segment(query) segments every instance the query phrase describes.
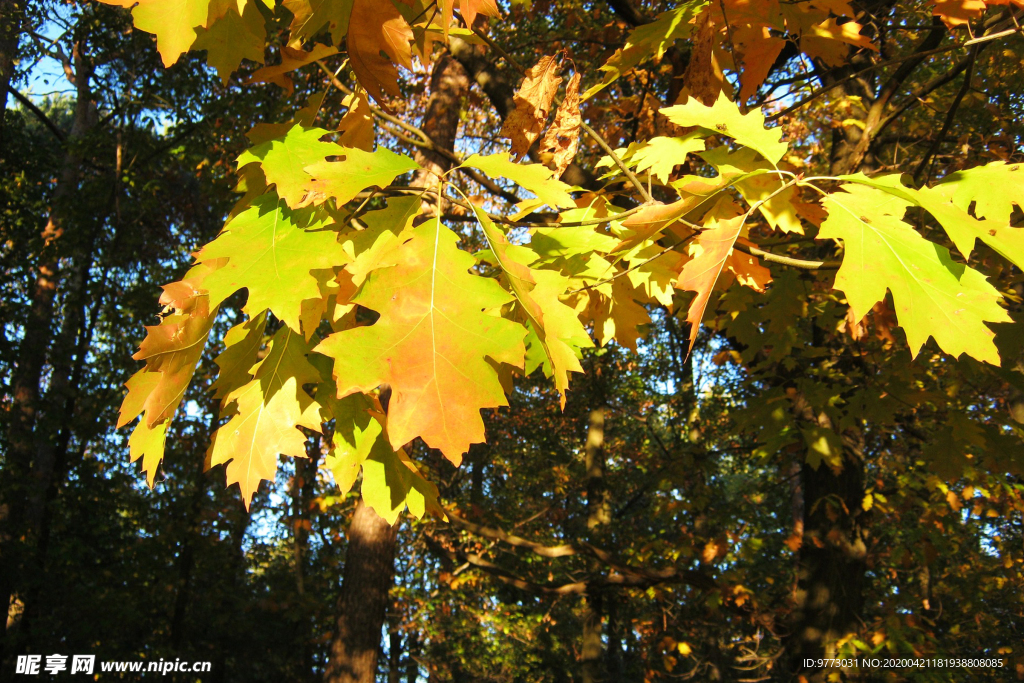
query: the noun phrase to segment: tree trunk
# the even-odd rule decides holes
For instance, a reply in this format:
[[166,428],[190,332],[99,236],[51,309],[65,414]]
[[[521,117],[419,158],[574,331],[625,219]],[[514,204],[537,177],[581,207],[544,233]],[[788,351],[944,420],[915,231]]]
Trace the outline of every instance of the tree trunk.
[[6,154],[5,137],[6,131],[4,123],[8,98],[8,94],[14,74],[14,66],[17,56],[19,39],[24,21],[25,5],[25,0],[0,0],[0,47],[0,154]]
[[[605,494],[605,471],[604,438],[605,411],[602,406],[592,410],[590,414],[585,452],[587,495],[587,526],[592,537],[598,528],[611,522],[610,506]],[[602,670],[603,651],[602,632],[602,596],[599,590],[587,589],[582,629],[582,650],[581,659],[582,679],[584,683],[595,683],[603,679]],[[600,569],[595,565],[592,570],[596,572]]]
[[316,482],[321,446],[321,435],[313,433],[307,442],[306,449],[308,458],[295,458],[295,472],[291,486],[292,504],[293,568],[295,579],[302,645],[300,655],[299,669],[303,672],[303,679],[309,678],[313,670],[314,653],[312,645],[313,633],[313,616],[310,612],[311,601],[306,598],[306,575],[309,562],[309,534],[312,524],[311,513],[316,491]]
[[[864,496],[863,465],[858,455],[848,450],[849,457],[845,459],[842,470],[836,472],[823,463],[817,470],[804,463],[802,474],[805,501],[804,516],[804,540],[800,549],[795,607],[792,621],[795,644],[791,651],[797,659],[836,657],[835,644],[837,640],[859,630],[866,570],[866,548],[860,516]],[[807,680],[824,680],[825,672],[819,672]]]
[[[326,683],[373,683],[383,626],[388,608],[388,593],[393,579],[396,531],[360,501],[350,527],[342,590],[338,605],[338,626],[332,642],[325,677]],[[428,99],[421,128],[439,148],[454,151],[462,100],[468,94],[469,80],[462,66],[448,54],[443,54],[434,62]],[[417,150],[416,159],[423,169],[417,174],[414,184],[430,187],[436,185],[438,176],[452,166],[450,160],[437,152]],[[435,204],[424,200],[423,212],[427,213],[440,212]]]
[[374,683],[381,640],[381,632],[387,611],[389,590],[393,580],[396,530],[360,501],[356,508],[349,530],[349,538],[345,561],[343,582],[337,608],[337,625],[330,647],[330,657],[324,677],[325,683]]
[[[430,92],[421,127],[437,146],[448,151],[453,151],[458,128],[459,116],[465,98],[469,92],[469,78],[462,65],[447,52],[436,58],[431,76]],[[436,188],[440,176],[452,166],[451,160],[434,151],[417,148],[413,156],[422,169],[416,173],[413,182],[415,186]],[[425,213],[443,213],[446,207],[442,205],[439,212],[434,197],[424,195],[423,209]]]
[[[42,234],[44,245],[39,261],[11,388],[12,404],[10,408],[9,447],[0,484],[0,601],[7,608],[25,587],[24,580],[32,573],[28,570],[35,565],[47,491],[53,474],[53,448],[38,449],[37,420],[40,409],[43,374],[50,346],[52,322],[59,280],[59,258],[64,247],[62,238],[69,225],[70,209],[80,181],[83,160],[77,144],[96,125],[90,85],[91,66],[76,43],[73,53],[77,98],[73,123],[62,172],[53,196],[50,214]],[[0,662],[7,663],[15,650],[6,621],[0,646]]]
[[[834,468],[823,462],[815,469],[805,462],[801,468],[803,535],[798,557],[797,582],[788,648],[794,670],[803,672],[809,682],[825,681],[830,671],[803,667],[803,659],[836,658],[835,642],[860,630],[867,555],[863,514],[864,482],[863,438],[859,428],[848,428],[841,436],[843,444],[843,459],[840,467]],[[794,409],[799,418],[831,430],[833,426],[824,413],[816,415],[798,392],[794,401]]]

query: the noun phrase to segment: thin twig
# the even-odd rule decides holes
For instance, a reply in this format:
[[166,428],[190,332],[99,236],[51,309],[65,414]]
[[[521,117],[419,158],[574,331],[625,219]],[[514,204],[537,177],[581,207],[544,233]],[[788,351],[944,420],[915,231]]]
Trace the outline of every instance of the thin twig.
[[585,122],[581,121],[581,127],[598,145],[612,160],[623,173],[635,188],[643,199],[645,204],[653,203],[653,199],[644,186],[603,138]]
[[1008,36],[1024,32],[1024,28],[1017,28],[977,38],[949,46],[907,55],[878,63],[845,77],[829,85],[822,87],[804,99],[766,118],[767,122],[773,122],[799,109],[820,97],[831,90],[874,70],[920,57],[947,52]]

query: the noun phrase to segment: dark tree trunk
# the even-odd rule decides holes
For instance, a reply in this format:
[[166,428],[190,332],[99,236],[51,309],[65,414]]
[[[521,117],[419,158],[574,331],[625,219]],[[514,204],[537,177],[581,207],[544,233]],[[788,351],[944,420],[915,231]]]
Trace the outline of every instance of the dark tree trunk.
[[[585,454],[587,501],[587,527],[592,537],[598,528],[611,522],[610,504],[606,497],[604,440],[605,428],[605,409],[599,406],[590,412]],[[582,628],[581,670],[583,683],[595,683],[603,679],[603,668],[604,650],[602,641],[603,597],[599,590],[588,589],[585,599],[585,607]],[[600,568],[595,566],[591,570],[596,573]]]
[[0,156],[6,156],[5,138],[6,132],[4,122],[9,91],[14,73],[14,67],[17,57],[19,39],[25,19],[25,0],[0,0]]
[[[47,497],[54,471],[56,451],[37,436],[37,422],[41,408],[42,380],[51,342],[52,324],[60,276],[59,257],[66,248],[64,234],[69,227],[72,203],[79,186],[83,160],[77,145],[96,123],[90,86],[91,66],[76,43],[73,53],[77,98],[73,123],[62,172],[53,197],[50,214],[42,234],[44,245],[36,270],[30,305],[12,379],[8,450],[0,483],[0,601],[7,610],[14,599],[25,600],[31,588],[24,581],[35,572]],[[12,642],[13,630],[26,625],[23,617],[22,623],[6,620],[0,643],[0,671],[6,671],[16,645]],[[57,404],[63,406],[65,397],[61,395]],[[54,375],[56,381],[67,377]]]
[[312,509],[316,491],[316,481],[321,445],[321,435],[313,433],[307,442],[307,459],[299,458],[295,460],[295,473],[292,483],[293,568],[295,579],[302,644],[299,667],[302,672],[302,680],[311,678],[313,670],[313,616],[310,611],[311,601],[307,598],[306,577],[309,561],[309,534],[312,524]]
[[360,501],[356,508],[349,531],[342,588],[337,607],[338,616],[324,679],[325,683],[374,683],[383,626],[388,606],[390,588],[393,580],[396,530]]
[[[835,657],[835,644],[837,640],[860,629],[866,566],[866,547],[861,516],[864,495],[863,464],[854,449],[848,449],[842,470],[836,472],[823,463],[816,471],[805,463],[802,472],[804,495],[804,535],[799,557],[796,598],[792,624],[792,637],[795,641],[791,650],[795,659]],[[822,681],[825,672],[819,672]],[[812,675],[809,680],[818,680]]]

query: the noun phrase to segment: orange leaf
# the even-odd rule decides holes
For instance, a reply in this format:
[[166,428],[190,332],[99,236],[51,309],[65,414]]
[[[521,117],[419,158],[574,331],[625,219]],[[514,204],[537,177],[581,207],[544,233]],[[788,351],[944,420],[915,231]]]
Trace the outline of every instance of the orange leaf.
[[459,7],[468,27],[472,27],[478,14],[483,14],[488,16],[499,17],[500,13],[495,0],[459,0]]
[[291,80],[286,74],[320,59],[336,54],[338,50],[332,46],[317,44],[308,52],[284,46],[281,47],[282,60],[279,65],[263,67],[256,71],[245,81],[243,85],[265,82],[273,83],[285,89],[290,94],[294,91],[294,85]]
[[[934,7],[933,14],[938,17],[950,28],[967,24],[972,20],[978,18],[986,10],[986,2],[982,0],[933,0]],[[1005,2],[1001,3],[992,2],[991,4],[1006,4]]]
[[787,42],[783,39],[771,36],[767,27],[751,27],[735,31],[734,36],[737,50],[741,53],[742,70],[740,77],[741,83],[740,100],[744,101],[755,94],[759,86],[763,83],[776,59]]
[[372,114],[367,96],[363,90],[346,96],[342,103],[348,110],[339,123],[338,129],[343,132],[338,140],[339,144],[345,147],[352,147],[373,152],[375,136]]
[[697,293],[689,308],[686,319],[690,324],[690,348],[691,352],[696,340],[700,324],[709,302],[712,291],[727,268],[745,285],[744,278],[752,285],[763,281],[764,274],[757,271],[760,266],[755,258],[744,254],[736,255],[743,258],[733,258],[733,248],[742,231],[745,216],[738,216],[724,220],[717,221],[714,227],[702,231],[695,243],[693,251],[700,251],[683,268],[676,287]]
[[413,229],[392,252],[395,265],[374,270],[352,301],[381,314],[373,325],[338,332],[325,339],[315,350],[334,359],[334,373],[340,398],[357,392],[367,393],[386,383],[393,389],[388,412],[388,438],[396,450],[419,435],[429,446],[439,449],[450,460],[458,465],[471,444],[485,441],[480,409],[507,405],[498,370],[502,363],[523,368],[525,327],[492,313],[513,298],[494,280],[470,274],[475,258],[455,246],[459,238],[435,218]]
[[384,98],[385,92],[394,97],[400,96],[397,79],[398,75],[394,62],[411,69],[411,52],[410,41],[413,37],[412,29],[390,1],[370,0],[354,0],[347,37],[347,47],[352,68],[361,85],[385,110],[389,110]]
[[707,11],[698,17],[696,24],[696,35],[689,63],[683,75],[683,90],[678,99],[683,99],[686,93],[709,107],[714,103],[722,89],[722,80],[713,63],[713,51],[717,38],[717,28],[711,19],[711,12]]

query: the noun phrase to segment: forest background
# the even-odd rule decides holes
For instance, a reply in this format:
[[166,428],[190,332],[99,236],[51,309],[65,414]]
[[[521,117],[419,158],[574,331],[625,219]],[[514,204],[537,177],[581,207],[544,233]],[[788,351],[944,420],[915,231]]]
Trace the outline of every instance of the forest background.
[[[1024,677],[1024,419],[1023,134],[1024,8],[1018,0],[564,1],[371,2],[366,0],[68,2],[0,0],[0,221],[0,406],[0,599],[7,603],[0,680],[14,680],[18,654],[95,654],[99,660],[210,660],[212,672],[167,680],[336,681],[1006,680]],[[496,345],[512,324],[523,332],[502,349],[461,348],[460,365],[495,384],[470,399],[464,435],[440,435],[409,409],[408,376],[370,377],[347,391],[340,382],[372,365],[358,360],[359,336],[387,328],[386,295],[414,290],[385,280],[415,259],[428,233],[455,265],[446,275],[482,297],[449,304]],[[811,657],[999,657],[1003,668],[876,670],[805,665]],[[266,214],[293,230],[292,287],[258,253]],[[277,432],[249,432],[249,461],[242,455],[249,386]],[[158,416],[152,402],[164,382],[179,392]],[[269,357],[294,370],[266,382]],[[465,400],[456,384],[438,411]]]

